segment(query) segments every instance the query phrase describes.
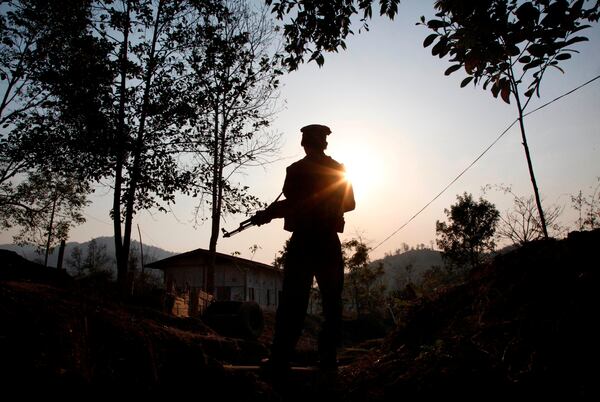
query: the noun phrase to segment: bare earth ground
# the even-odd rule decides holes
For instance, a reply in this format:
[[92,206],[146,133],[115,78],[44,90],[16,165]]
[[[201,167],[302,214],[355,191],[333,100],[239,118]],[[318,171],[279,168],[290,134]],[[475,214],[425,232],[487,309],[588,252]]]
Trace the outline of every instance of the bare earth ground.
[[[294,378],[287,389],[274,391],[257,373],[226,371],[222,363],[254,364],[268,353],[273,317],[266,315],[267,329],[260,340],[254,341],[221,337],[197,319],[184,319],[168,316],[155,309],[117,300],[105,285],[81,282],[2,252],[0,261],[0,388],[6,393],[58,395],[132,392],[138,395],[182,394],[213,395],[222,400],[266,401],[324,398],[343,401],[394,401],[409,398],[479,398],[487,399],[524,397],[599,400],[598,369],[599,345],[595,331],[598,309],[600,231],[574,232],[567,239],[533,243],[498,258],[491,264],[475,271],[467,282],[442,289],[427,297],[416,300],[402,315],[400,323],[383,338],[347,344],[340,355],[343,365],[336,377],[319,373]],[[298,361],[305,364],[313,363],[318,319],[310,318],[299,346]]]

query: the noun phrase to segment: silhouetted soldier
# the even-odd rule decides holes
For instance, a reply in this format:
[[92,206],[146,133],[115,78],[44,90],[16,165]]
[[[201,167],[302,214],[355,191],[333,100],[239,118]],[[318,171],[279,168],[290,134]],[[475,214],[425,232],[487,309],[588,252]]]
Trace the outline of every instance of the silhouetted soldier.
[[302,330],[309,300],[310,290],[315,276],[320,289],[324,319],[318,342],[319,364],[322,369],[337,369],[337,346],[341,339],[342,309],[342,293],[344,276],[341,246],[337,233],[344,230],[344,213],[356,208],[352,187],[346,179],[344,166],[323,153],[327,146],[326,136],[332,133],[327,126],[313,124],[302,128],[302,143],[306,156],[288,167],[283,190],[286,199],[275,203],[264,211],[260,211],[252,218],[252,222],[259,225],[267,223],[274,218],[285,217],[284,229],[293,232],[288,246],[284,264],[283,290],[276,316],[275,330],[268,368],[278,375],[284,376],[289,368],[289,363]]

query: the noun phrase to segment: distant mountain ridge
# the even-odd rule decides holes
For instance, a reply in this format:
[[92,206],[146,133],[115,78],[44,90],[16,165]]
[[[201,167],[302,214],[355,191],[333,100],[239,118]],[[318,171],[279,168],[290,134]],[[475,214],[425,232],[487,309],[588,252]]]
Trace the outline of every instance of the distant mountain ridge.
[[[388,292],[403,289],[409,282],[416,283],[421,281],[424,273],[430,270],[435,266],[443,266],[441,252],[429,249],[413,249],[405,252],[387,256],[372,262],[372,267],[383,263],[384,273],[383,279]],[[102,236],[83,243],[75,242],[66,243],[63,265],[71,275],[77,274],[74,269],[69,267],[68,261],[76,247],[80,249],[84,258],[87,254],[88,247],[91,241],[95,241],[98,248],[105,248],[107,254],[110,259],[110,270],[116,274],[114,237]],[[43,263],[44,255],[38,253],[34,246],[20,246],[12,244],[2,244],[0,248],[12,251],[33,262]],[[166,250],[159,247],[143,244],[143,251],[145,264],[173,256],[179,253]],[[58,256],[58,246],[49,256],[48,265],[52,267],[56,267]],[[139,242],[132,240],[131,249],[139,258]]]
[[[73,250],[78,246],[85,258],[90,243],[94,240],[99,248],[105,248],[107,254],[110,259],[111,270],[116,271],[115,250],[114,237],[104,236],[92,239],[90,241],[81,243],[77,242],[70,242],[66,243],[63,263],[63,266],[67,268],[69,273],[74,274],[68,268],[67,261],[72,254]],[[33,262],[43,263],[44,255],[38,253],[36,247],[28,245],[24,246],[20,246],[13,244],[2,244],[0,248],[12,251]],[[147,264],[150,262],[176,255],[177,253],[165,250],[159,247],[143,244],[144,263]],[[49,256],[48,261],[48,266],[56,267],[58,258],[58,248],[57,246]],[[140,243],[132,239],[131,248],[132,252],[139,253],[140,247]]]
[[383,263],[384,272],[384,276],[383,280],[386,285],[386,290],[389,292],[403,289],[409,282],[416,283],[421,281],[424,273],[436,266],[440,267],[444,265],[441,252],[430,249],[412,249],[402,253],[387,256],[381,259],[371,262],[372,266],[376,266]]

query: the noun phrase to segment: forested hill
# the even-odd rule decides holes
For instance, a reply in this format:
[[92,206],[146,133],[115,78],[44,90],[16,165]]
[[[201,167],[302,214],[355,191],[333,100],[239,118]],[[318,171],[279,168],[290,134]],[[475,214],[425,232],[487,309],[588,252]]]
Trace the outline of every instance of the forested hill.
[[420,282],[424,273],[432,269],[432,267],[439,267],[444,266],[440,252],[435,250],[423,248],[421,249],[412,249],[404,252],[386,256],[383,258],[372,262],[372,267],[383,263],[384,273],[384,281],[386,285],[386,289],[389,291],[399,290],[405,287],[409,282],[416,283]]
[[[94,241],[97,250],[104,249],[103,253],[107,256],[109,268],[116,270],[116,264],[114,260],[115,251],[114,238],[105,236],[92,239],[87,242],[80,243],[76,242],[70,242],[66,243],[63,265],[66,267],[69,273],[73,273],[69,266],[69,261],[72,257],[73,250],[77,248],[81,251],[83,259],[87,254],[91,242]],[[34,246],[20,246],[12,244],[2,244],[0,249],[13,251],[30,261],[34,262],[43,263],[44,255],[39,253]],[[175,255],[176,253],[154,246],[143,244],[144,261],[147,263]],[[58,247],[55,247],[54,252],[49,255],[48,266],[56,267],[58,256]],[[133,239],[131,247],[133,253],[139,255],[140,243]]]

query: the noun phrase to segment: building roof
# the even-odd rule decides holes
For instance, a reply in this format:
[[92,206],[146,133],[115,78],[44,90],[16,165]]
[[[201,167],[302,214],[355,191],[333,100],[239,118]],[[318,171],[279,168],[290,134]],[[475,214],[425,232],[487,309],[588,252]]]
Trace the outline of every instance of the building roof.
[[[210,251],[200,248],[173,256],[144,265],[149,268],[165,270],[174,266],[171,264],[187,260],[197,260],[205,262],[210,258]],[[280,272],[282,271],[270,265],[238,257],[216,252],[216,264],[228,263],[238,266],[271,271]]]

